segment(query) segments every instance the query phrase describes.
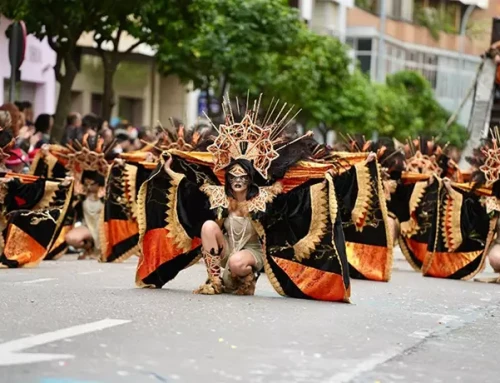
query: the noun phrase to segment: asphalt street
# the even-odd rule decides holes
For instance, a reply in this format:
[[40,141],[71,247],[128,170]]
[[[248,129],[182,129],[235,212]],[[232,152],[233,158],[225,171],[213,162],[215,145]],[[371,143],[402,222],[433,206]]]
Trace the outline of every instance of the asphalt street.
[[75,256],[67,256],[58,261],[44,262],[36,269],[0,270],[0,382],[12,383],[219,382],[283,383],[288,382],[499,382],[498,351],[500,347],[500,285],[424,278],[412,271],[401,257],[396,260],[392,281],[387,283],[354,280],[352,284],[352,304],[318,302],[283,298],[277,295],[264,277],[260,278],[255,297],[193,295],[192,291],[204,280],[206,274],[201,264],[193,266],[161,290],[144,290],[133,287],[137,257],[121,264],[102,264],[95,261],[77,261]]

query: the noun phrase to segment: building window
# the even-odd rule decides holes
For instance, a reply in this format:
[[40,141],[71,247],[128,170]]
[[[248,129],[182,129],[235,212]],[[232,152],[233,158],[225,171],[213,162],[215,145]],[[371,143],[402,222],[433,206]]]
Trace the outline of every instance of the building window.
[[400,19],[402,18],[402,1],[400,0],[396,0],[398,1],[393,1],[392,4],[391,16],[399,20]]
[[360,65],[360,70],[364,73],[370,73],[371,67],[371,55],[357,55],[357,59]]
[[371,38],[359,38],[361,39],[353,38],[348,38],[346,43],[353,48],[355,58],[359,63],[359,67],[362,72],[367,73],[371,72],[372,65],[371,61],[372,57],[372,53],[373,41]]
[[373,51],[372,50],[372,40],[370,39],[358,39],[358,43],[357,48],[358,51],[369,52]]

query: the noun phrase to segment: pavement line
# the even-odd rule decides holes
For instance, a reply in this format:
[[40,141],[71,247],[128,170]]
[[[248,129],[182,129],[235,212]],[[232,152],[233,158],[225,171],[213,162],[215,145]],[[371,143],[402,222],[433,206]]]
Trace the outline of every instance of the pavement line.
[[361,362],[352,368],[347,371],[338,373],[332,376],[327,380],[323,383],[338,383],[351,382],[355,378],[364,373],[372,370],[379,365],[384,363],[399,355],[404,350],[401,348],[399,349],[391,349],[381,353],[375,354],[370,357],[365,359]]
[[41,278],[39,279],[31,280],[15,282],[15,284],[30,284],[44,282],[49,281],[56,280],[56,278]]
[[95,271],[79,272],[78,275],[87,275],[101,273],[104,271],[102,270],[93,270]]
[[64,339],[88,333],[97,331],[131,322],[130,320],[125,320],[105,319],[100,321],[88,323],[54,331],[18,339],[0,344],[0,353],[5,352],[14,352]]
[[73,355],[65,354],[49,354],[19,353],[26,349],[64,339],[109,328],[131,322],[130,320],[105,319],[103,320],[66,328],[10,341],[0,344],[0,366],[17,365],[45,361],[61,359],[70,359],[75,357]]

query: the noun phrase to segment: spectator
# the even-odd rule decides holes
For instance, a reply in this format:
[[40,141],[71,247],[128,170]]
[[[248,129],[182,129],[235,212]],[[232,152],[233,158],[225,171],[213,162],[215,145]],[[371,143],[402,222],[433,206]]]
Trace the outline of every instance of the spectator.
[[11,103],[6,103],[0,107],[0,110],[3,110],[9,112],[11,119],[11,129],[14,136],[15,137],[17,137],[21,129],[23,123],[21,114],[15,104]]
[[50,144],[50,133],[54,124],[54,120],[52,116],[48,114],[40,114],[37,118],[35,124],[35,133],[31,139],[31,143],[35,149],[41,148],[45,144]]
[[11,117],[9,112],[4,110],[0,110],[0,128],[1,130],[8,129],[11,127]]
[[112,151],[116,154],[118,154],[130,151],[132,147],[132,143],[129,135],[127,131],[123,129],[117,129],[115,132],[115,140],[116,144]]
[[23,112],[25,116],[26,124],[26,125],[31,126],[33,125],[34,115],[32,105],[32,103],[28,101],[24,101],[22,102],[23,106]]
[[96,134],[99,129],[102,120],[96,115],[92,113],[85,115],[82,120],[83,135],[88,133],[91,135],[96,135]]
[[67,118],[67,124],[65,129],[65,133],[60,143],[63,145],[69,144],[68,143],[78,137],[79,133],[82,129],[82,119],[80,113],[71,113]]
[[9,169],[15,173],[23,173],[25,168],[26,166],[27,168],[27,159],[26,155],[22,152],[22,150],[18,148],[15,148],[10,150],[10,156],[5,162],[5,163],[8,168]]

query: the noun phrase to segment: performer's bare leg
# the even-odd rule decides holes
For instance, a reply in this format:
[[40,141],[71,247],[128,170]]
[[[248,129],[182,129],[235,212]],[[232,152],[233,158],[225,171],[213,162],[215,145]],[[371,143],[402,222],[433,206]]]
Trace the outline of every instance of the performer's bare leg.
[[83,226],[75,228],[68,232],[65,237],[65,240],[68,245],[73,247],[76,249],[82,249],[85,251],[84,254],[79,257],[79,259],[84,259],[88,256],[90,256],[90,253],[93,247],[93,239],[91,234],[87,227]]
[[[256,265],[256,260],[252,253],[248,250],[242,250],[235,253],[229,258],[227,266],[231,275],[228,279],[230,279],[232,286],[231,293],[238,295],[253,295],[255,291],[256,281],[255,275],[253,271]],[[226,278],[223,279],[226,283]]]
[[494,270],[496,273],[500,273],[500,244],[496,243],[495,243],[490,250],[488,254],[489,261],[491,266]]
[[223,233],[215,221],[206,221],[203,225],[201,230],[202,248],[202,254],[207,268],[208,278],[207,282],[198,288],[195,293],[199,294],[212,295],[222,293],[221,264],[221,259],[223,251],[224,241]]

